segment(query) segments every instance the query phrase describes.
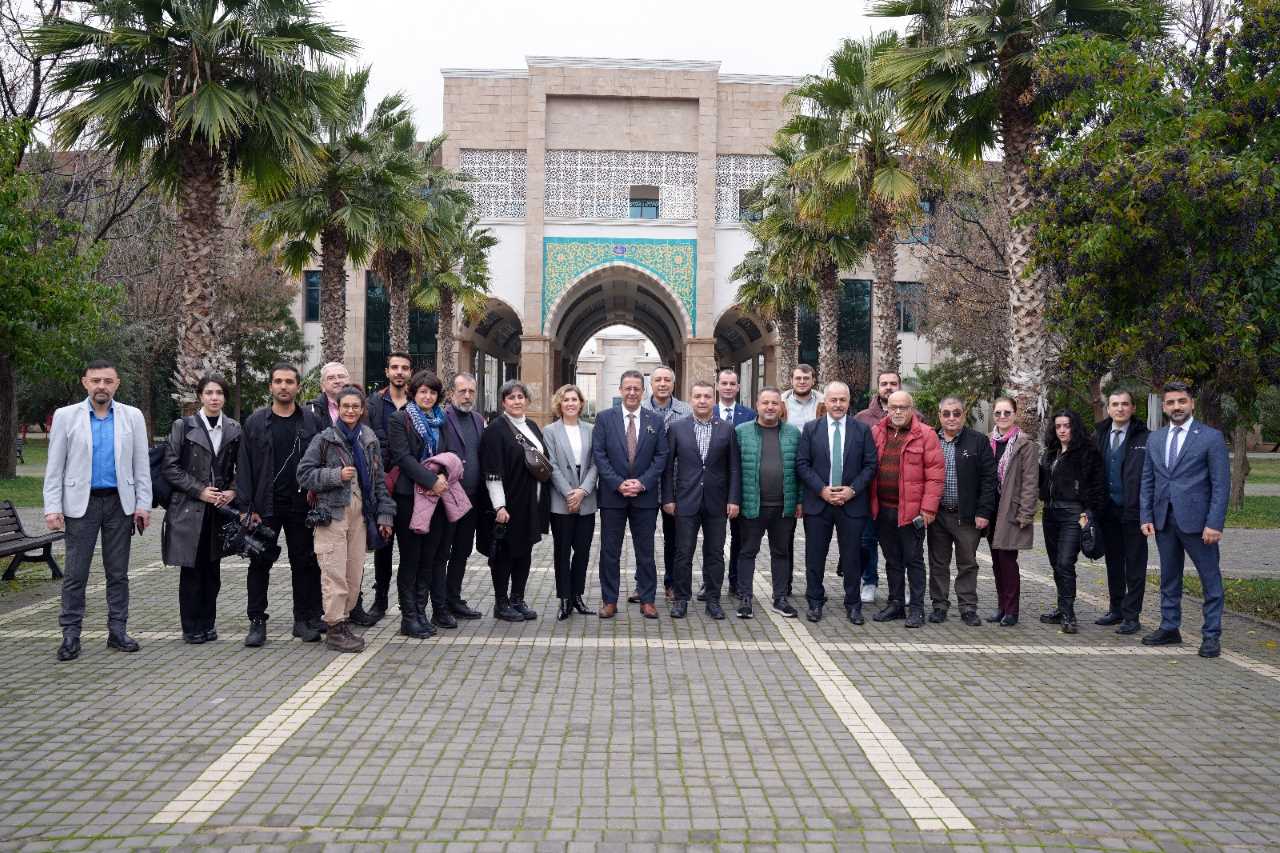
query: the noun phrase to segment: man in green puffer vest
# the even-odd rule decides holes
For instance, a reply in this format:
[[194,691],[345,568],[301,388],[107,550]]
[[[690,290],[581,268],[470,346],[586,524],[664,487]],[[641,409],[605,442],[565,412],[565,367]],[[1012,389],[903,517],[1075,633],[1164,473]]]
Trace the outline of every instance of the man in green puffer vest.
[[739,425],[736,430],[741,463],[742,489],[741,521],[742,541],[737,574],[741,603],[737,611],[739,618],[753,618],[752,599],[755,561],[766,531],[769,538],[773,610],[793,619],[798,613],[788,600],[792,579],[792,550],[797,518],[800,514],[800,484],[795,467],[801,431],[781,419],[786,410],[779,389],[768,386],[759,392],[756,401],[756,419]]

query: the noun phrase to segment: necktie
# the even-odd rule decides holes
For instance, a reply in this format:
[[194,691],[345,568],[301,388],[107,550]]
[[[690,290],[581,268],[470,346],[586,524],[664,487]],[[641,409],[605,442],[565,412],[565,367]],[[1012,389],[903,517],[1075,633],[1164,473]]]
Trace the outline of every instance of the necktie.
[[628,414],[627,441],[627,451],[629,464],[634,465],[638,446],[638,436],[636,422],[634,414]]
[[832,458],[831,462],[830,483],[831,487],[838,487],[842,485],[843,447],[841,421],[835,421],[831,454]]
[[1183,428],[1180,426],[1175,426],[1171,431],[1167,461],[1167,467],[1171,469],[1177,461],[1179,450],[1179,446],[1180,434]]
[[732,423],[732,411],[729,407],[725,407],[723,411],[722,420],[728,423]]
[[1123,431],[1118,429],[1113,430],[1111,449],[1114,451],[1119,448],[1122,440]]

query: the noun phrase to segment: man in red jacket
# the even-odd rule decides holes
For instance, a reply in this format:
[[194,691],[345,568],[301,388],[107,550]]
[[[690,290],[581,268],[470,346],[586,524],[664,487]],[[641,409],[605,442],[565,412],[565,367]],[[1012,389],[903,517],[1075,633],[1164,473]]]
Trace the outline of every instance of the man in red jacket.
[[[872,429],[879,461],[876,479],[871,490],[871,506],[885,560],[889,589],[887,606],[873,617],[878,623],[906,617],[906,628],[922,627],[926,578],[924,556],[925,527],[935,520],[944,486],[945,463],[937,434],[916,416],[911,394],[898,390],[888,398],[888,416]],[[904,573],[910,584],[910,607],[904,607]]]

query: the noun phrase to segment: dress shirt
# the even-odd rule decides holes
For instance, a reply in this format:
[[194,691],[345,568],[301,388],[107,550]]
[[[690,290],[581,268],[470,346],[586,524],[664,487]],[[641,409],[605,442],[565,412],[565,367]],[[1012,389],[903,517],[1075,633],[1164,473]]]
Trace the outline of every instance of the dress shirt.
[[1172,467],[1180,456],[1193,422],[1194,418],[1190,417],[1181,425],[1180,433],[1173,432],[1179,427],[1170,424],[1169,440],[1167,450],[1166,463],[1167,467]]
[[705,463],[709,449],[712,432],[712,420],[702,421],[695,416],[693,419],[693,427],[698,448],[701,459]]
[[1111,429],[1110,448],[1115,449],[1118,445],[1123,443],[1127,437],[1127,431],[1131,422],[1127,422],[1122,426],[1115,426],[1114,421]]
[[580,467],[582,455],[582,437],[580,425],[576,423],[572,425],[564,424],[564,429],[575,465]]
[[89,410],[92,438],[92,462],[91,489],[105,488],[112,489],[117,488],[114,442],[114,403],[111,402],[106,418],[99,418],[90,403]]
[[225,416],[218,415],[211,421],[205,412],[201,410],[199,415],[203,422],[206,431],[209,437],[212,449],[215,455],[219,454],[224,432],[223,427]]
[[958,479],[955,462],[955,444],[959,434],[954,438],[948,438],[943,430],[939,430],[938,435],[943,453],[945,466],[944,488],[940,503],[942,507],[954,508],[958,506]]
[[725,404],[722,401],[718,406],[719,414],[720,418],[732,425],[734,419],[735,403]]
[[339,420],[339,409],[336,401],[325,395],[326,400],[331,423],[336,425]]

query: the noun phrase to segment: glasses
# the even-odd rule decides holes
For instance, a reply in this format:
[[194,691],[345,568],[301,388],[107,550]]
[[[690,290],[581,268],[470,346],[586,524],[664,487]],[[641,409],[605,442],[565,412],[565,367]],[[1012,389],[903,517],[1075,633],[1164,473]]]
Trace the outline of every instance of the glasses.
[[998,418],[1012,417],[1014,413],[1011,411],[994,411],[994,416]]
[[941,416],[945,418],[956,417],[963,417],[963,410],[944,410],[940,412]]

